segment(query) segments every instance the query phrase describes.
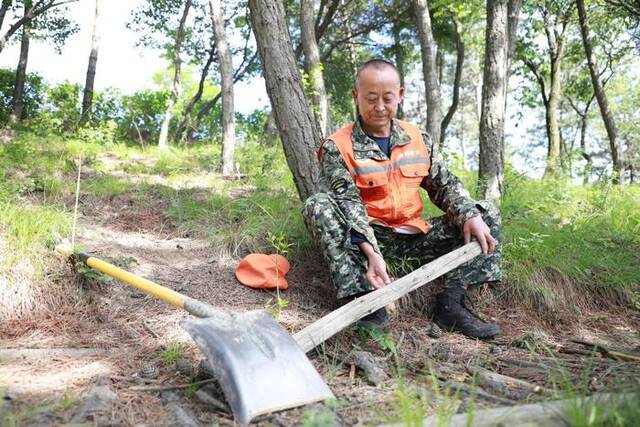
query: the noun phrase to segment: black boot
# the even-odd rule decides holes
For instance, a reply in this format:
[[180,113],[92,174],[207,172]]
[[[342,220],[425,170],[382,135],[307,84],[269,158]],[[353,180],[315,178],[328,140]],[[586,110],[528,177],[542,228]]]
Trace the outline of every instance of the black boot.
[[389,323],[389,318],[386,309],[383,307],[367,315],[356,322],[356,326],[364,328],[369,328],[376,329],[381,331],[385,330]]
[[500,327],[495,324],[485,322],[465,307],[464,299],[465,290],[462,288],[448,288],[436,296],[436,304],[434,317],[434,321],[442,328],[459,332],[468,337],[484,339],[491,338],[501,333]]
[[[383,331],[386,329],[389,323],[389,317],[386,309],[383,307],[365,316],[357,321],[356,324],[357,327],[366,328],[371,328]],[[359,297],[364,296],[371,291],[368,291],[349,296],[343,300],[347,303],[352,301]]]

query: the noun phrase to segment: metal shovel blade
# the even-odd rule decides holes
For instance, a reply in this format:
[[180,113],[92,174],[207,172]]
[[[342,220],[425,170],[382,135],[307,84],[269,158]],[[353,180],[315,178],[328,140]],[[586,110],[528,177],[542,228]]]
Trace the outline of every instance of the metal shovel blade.
[[334,397],[332,392],[293,338],[272,316],[261,309],[245,313],[212,318],[183,320],[180,324],[192,337],[206,357],[212,368],[231,408],[237,420],[245,426],[253,418],[259,415],[294,407]]

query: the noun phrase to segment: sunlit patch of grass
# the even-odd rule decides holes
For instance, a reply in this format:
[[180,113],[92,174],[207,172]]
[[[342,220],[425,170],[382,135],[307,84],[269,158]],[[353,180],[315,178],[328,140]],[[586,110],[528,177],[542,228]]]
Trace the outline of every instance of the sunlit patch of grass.
[[136,187],[132,183],[127,181],[123,178],[107,174],[99,173],[92,177],[81,182],[81,191],[84,193],[89,193],[97,196],[106,197],[110,197],[131,192]]

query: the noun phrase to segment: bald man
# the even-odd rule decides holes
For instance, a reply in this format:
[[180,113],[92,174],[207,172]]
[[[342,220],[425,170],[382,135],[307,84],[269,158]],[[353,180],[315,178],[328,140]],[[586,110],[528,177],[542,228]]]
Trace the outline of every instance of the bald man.
[[[499,325],[486,322],[467,309],[464,300],[466,290],[470,285],[500,282],[500,215],[488,202],[472,200],[459,181],[445,166],[429,136],[410,123],[394,118],[404,93],[396,67],[386,60],[374,59],[363,64],[358,71],[352,93],[359,120],[340,129],[323,142],[318,153],[321,172],[321,191],[308,198],[304,205],[304,214],[318,237],[339,298],[348,301],[391,283],[389,268],[395,274],[408,272],[474,239],[480,243],[483,254],[445,275],[445,290],[436,296],[434,321],[445,329],[459,332],[469,337],[487,339],[500,334]],[[388,313],[382,308],[360,320],[358,325],[383,329],[388,325]],[[445,215],[425,221],[421,217],[423,207],[419,192],[422,187],[430,199]]]

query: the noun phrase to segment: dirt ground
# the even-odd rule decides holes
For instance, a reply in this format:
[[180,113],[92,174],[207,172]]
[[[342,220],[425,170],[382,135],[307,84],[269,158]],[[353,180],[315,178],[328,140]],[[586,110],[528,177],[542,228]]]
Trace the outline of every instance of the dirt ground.
[[[465,412],[471,399],[468,387],[472,382],[471,367],[479,366],[541,386],[539,391],[522,398],[487,391],[487,396],[474,398],[478,408],[549,398],[543,393],[566,374],[577,387],[592,394],[625,384],[639,387],[640,362],[614,360],[568,340],[576,336],[634,354],[640,353],[640,314],[628,310],[584,311],[556,324],[540,323],[535,313],[499,303],[499,290],[480,289],[473,292],[474,310],[501,324],[504,334],[498,339],[486,342],[470,340],[456,334],[434,331],[429,318],[407,302],[392,307],[392,321],[386,338],[376,340],[357,333],[353,328],[343,331],[309,356],[337,397],[336,404],[318,404],[261,417],[256,423],[262,425],[364,425],[398,421],[398,403],[408,388],[426,393],[427,415],[446,399],[446,390],[456,390],[454,411]],[[102,281],[76,274],[75,267],[60,255],[52,255],[47,272],[77,289],[80,302],[62,307],[61,312],[43,312],[32,318],[0,326],[0,382],[4,382],[5,394],[0,410],[11,411],[18,425],[57,425],[71,422],[94,385],[100,380],[116,395],[111,408],[87,419],[95,425],[179,425],[174,409],[176,405],[199,424],[233,425],[233,417],[224,410],[205,403],[196,396],[197,386],[174,389],[172,397],[159,388],[189,384],[188,366],[197,367],[202,355],[178,322],[189,315],[114,281]],[[77,241],[97,256],[113,262],[134,273],[229,312],[240,312],[267,307],[275,298],[275,293],[242,287],[235,279],[234,268],[242,255],[213,247],[206,241],[184,236],[162,218],[162,202],[136,208],[125,195],[106,199],[84,200]],[[295,332],[338,307],[326,269],[317,252],[294,264],[287,276],[290,288],[282,294],[288,303],[278,319],[290,332]],[[371,352],[388,375],[374,386],[351,360],[354,349]],[[163,354],[181,342],[181,367],[163,361]],[[202,385],[217,400],[225,399],[215,382]],[[400,372],[387,344],[392,341],[397,350]]]

